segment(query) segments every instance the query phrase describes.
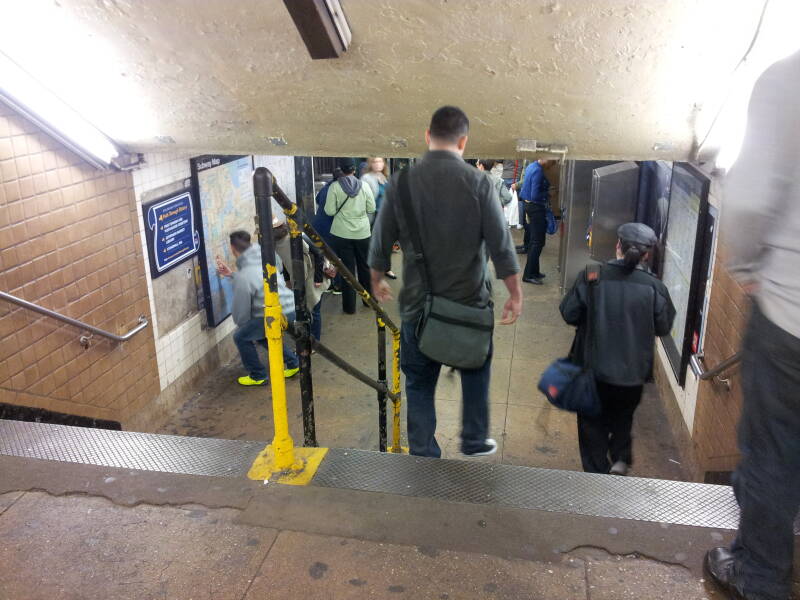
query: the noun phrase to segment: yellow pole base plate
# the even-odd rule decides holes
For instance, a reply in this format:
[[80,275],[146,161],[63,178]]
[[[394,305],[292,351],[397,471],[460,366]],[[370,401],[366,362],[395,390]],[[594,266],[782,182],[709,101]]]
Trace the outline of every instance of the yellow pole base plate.
[[328,451],[328,448],[315,448],[297,447],[293,449],[296,461],[296,468],[287,470],[278,470],[275,466],[275,459],[272,446],[268,445],[254,460],[248,473],[248,477],[252,480],[259,480],[290,485],[309,485],[318,468]]

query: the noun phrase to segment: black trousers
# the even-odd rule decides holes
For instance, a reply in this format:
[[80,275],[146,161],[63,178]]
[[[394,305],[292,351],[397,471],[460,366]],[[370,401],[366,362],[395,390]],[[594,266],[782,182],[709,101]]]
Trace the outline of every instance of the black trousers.
[[634,413],[641,400],[643,386],[621,387],[597,381],[597,389],[602,405],[602,413],[597,417],[592,418],[578,415],[578,433],[581,458],[584,471],[594,473],[609,473],[611,465],[620,460],[629,465],[633,464],[631,433]]
[[530,242],[526,247],[528,250],[528,256],[527,261],[523,275],[523,279],[534,278],[538,278],[541,276],[540,265],[540,256],[545,245],[546,241],[547,220],[546,217],[546,208],[542,203],[525,202],[525,212],[528,222],[527,230],[530,234]]
[[743,345],[742,377],[743,405],[739,429],[739,447],[742,457],[733,477],[733,487],[741,512],[737,538],[732,547],[735,558],[735,567],[747,595],[768,600],[786,600],[790,594],[794,544],[793,526],[800,507],[800,367],[800,340],[769,320],[755,303]]
[[[371,282],[370,271],[367,261],[370,243],[370,237],[358,240],[343,238],[331,235],[331,244],[333,249],[345,265],[357,278],[360,284],[371,294]],[[356,291],[342,278],[342,307],[344,312],[351,314],[356,312]]]

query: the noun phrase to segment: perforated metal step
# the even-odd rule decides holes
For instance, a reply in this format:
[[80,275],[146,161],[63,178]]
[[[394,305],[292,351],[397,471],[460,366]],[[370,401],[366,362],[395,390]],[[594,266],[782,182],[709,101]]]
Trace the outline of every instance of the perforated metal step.
[[739,514],[738,507],[731,487],[724,486],[641,478],[613,476],[456,460],[446,460],[394,455],[368,451],[332,449],[313,480],[313,485],[474,503],[625,519],[726,529],[737,529]]
[[[315,486],[386,493],[460,502],[723,529],[736,529],[738,522],[738,509],[731,487],[628,477],[620,477],[458,460],[443,460],[356,450],[330,449],[311,483]],[[0,454],[49,460],[172,473],[236,477],[244,477],[256,456],[265,446],[264,442],[226,440],[114,431],[4,420],[0,420]]]
[[0,454],[57,461],[171,473],[217,476],[245,476],[254,459],[265,446],[263,442],[241,441],[177,436],[97,429],[7,420],[0,420]]

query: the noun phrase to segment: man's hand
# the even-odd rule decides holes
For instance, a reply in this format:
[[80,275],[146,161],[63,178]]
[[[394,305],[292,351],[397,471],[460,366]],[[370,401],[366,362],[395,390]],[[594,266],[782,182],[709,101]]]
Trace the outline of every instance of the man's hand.
[[509,298],[504,305],[500,323],[504,325],[509,325],[514,323],[518,319],[522,312],[523,298],[520,281],[519,274],[515,274],[505,278],[504,282],[510,294]]
[[372,296],[380,302],[385,302],[392,299],[392,290],[388,283],[384,277],[384,273],[371,269]]
[[514,324],[521,314],[522,310],[522,296],[518,298],[510,297],[504,305],[500,323],[504,325]]
[[516,191],[517,189],[517,183],[515,182],[510,185],[510,189]]
[[226,263],[222,260],[220,256],[216,256],[216,265],[218,274],[222,277],[231,277],[233,274],[232,270],[228,267]]

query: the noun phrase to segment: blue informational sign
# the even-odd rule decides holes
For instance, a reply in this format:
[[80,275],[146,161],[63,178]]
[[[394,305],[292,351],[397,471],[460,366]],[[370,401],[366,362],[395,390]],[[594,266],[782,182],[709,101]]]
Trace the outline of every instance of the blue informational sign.
[[151,275],[154,279],[195,254],[199,247],[199,236],[195,228],[194,209],[190,191],[184,192],[143,205],[143,217],[151,268]]

